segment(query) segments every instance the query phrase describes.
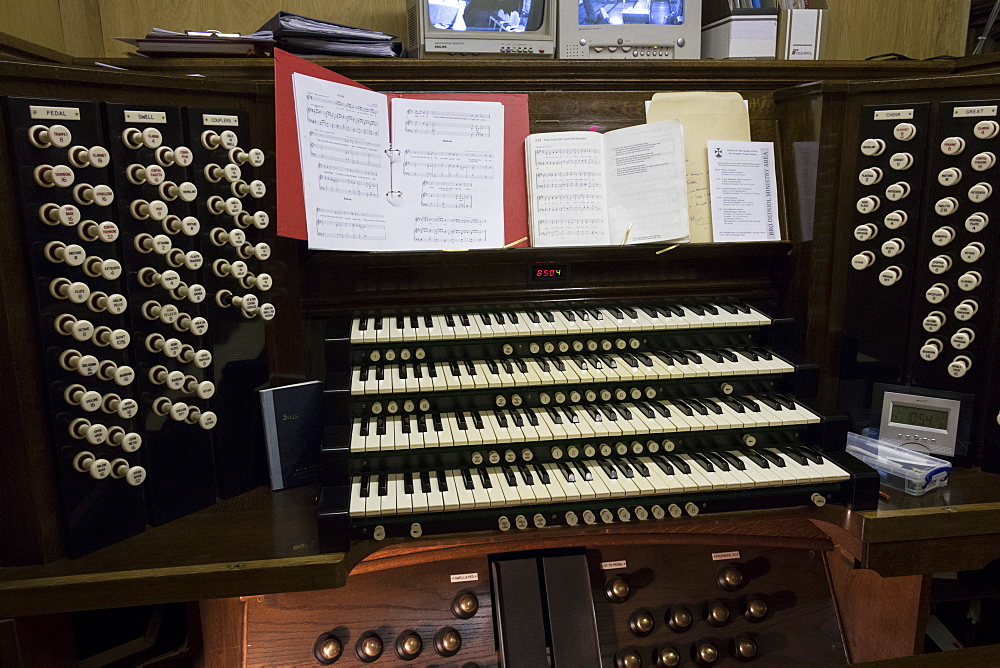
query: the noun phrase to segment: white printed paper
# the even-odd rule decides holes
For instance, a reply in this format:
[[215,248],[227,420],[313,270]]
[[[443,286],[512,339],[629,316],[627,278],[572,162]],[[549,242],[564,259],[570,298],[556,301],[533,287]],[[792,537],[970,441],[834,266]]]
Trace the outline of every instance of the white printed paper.
[[389,100],[384,94],[294,73],[293,80],[308,239],[310,249],[361,251],[478,248],[500,248],[504,242],[503,209],[503,107],[501,103],[395,99],[393,103],[393,121],[390,135]]
[[708,150],[713,241],[720,242],[780,240],[780,230],[777,207],[777,185],[774,162],[773,142],[708,141]]

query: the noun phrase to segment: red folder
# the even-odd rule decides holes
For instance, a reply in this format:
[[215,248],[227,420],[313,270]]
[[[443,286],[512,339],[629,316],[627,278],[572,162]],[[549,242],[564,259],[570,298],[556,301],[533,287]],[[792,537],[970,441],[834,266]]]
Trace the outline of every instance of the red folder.
[[[275,72],[276,167],[277,173],[277,231],[279,235],[303,240],[307,240],[307,230],[299,149],[292,81],[292,74],[297,73],[329,81],[365,88],[356,82],[303,59],[274,48]],[[440,94],[388,94],[390,98],[462,100],[499,102],[504,105],[504,207],[505,243],[509,244],[528,237],[528,218],[524,142],[529,133],[528,96],[523,94],[444,93]],[[513,246],[529,246],[527,240]]]

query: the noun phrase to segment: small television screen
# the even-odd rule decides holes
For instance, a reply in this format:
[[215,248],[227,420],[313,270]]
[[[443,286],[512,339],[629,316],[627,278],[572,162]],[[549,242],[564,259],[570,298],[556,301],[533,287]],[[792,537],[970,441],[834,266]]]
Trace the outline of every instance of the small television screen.
[[546,0],[427,0],[430,24],[437,29],[465,32],[486,32],[517,33],[538,31],[542,25]]
[[605,0],[579,0],[579,26],[598,25],[683,25],[685,21],[684,12],[685,0],[629,0],[625,1]]

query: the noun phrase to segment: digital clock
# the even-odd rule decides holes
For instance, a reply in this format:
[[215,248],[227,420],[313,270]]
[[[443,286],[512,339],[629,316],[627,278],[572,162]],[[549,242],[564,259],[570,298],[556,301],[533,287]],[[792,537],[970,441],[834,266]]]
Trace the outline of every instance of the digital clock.
[[535,264],[530,267],[529,278],[529,283],[561,283],[568,282],[569,278],[569,264]]
[[972,410],[972,395],[940,391],[917,387],[874,384],[873,410],[881,413],[879,428],[879,439],[921,452],[952,457],[965,454],[967,449]]

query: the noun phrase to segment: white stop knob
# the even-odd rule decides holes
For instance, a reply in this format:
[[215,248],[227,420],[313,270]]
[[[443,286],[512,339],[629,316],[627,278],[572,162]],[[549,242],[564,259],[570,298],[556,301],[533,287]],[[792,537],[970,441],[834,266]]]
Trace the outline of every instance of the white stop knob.
[[864,251],[859,253],[852,258],[852,267],[857,270],[862,270],[867,268],[875,262],[875,255],[870,251]]
[[970,358],[963,355],[955,358],[948,366],[948,374],[956,378],[962,377],[972,368],[972,362]]

